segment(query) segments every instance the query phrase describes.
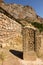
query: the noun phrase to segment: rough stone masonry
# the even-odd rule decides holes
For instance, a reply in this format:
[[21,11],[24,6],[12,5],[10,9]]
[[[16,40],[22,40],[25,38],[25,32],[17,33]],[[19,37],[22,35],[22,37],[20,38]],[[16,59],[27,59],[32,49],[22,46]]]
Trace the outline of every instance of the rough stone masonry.
[[43,56],[43,40],[42,36],[43,38],[42,34],[41,36],[40,33],[37,29],[29,27],[30,26],[26,26],[24,27],[23,28],[23,34],[22,32],[23,36],[23,56],[24,60],[34,60],[38,57]]
[[[27,17],[27,14],[29,15],[31,15],[29,19],[32,21],[34,17],[36,18],[36,16],[33,10],[33,13],[32,13],[32,8],[29,9],[29,7],[26,7],[24,8],[23,6],[20,7],[20,5],[19,6],[18,5],[6,5],[4,3],[2,3],[1,7],[0,7],[0,44],[2,44],[5,47],[7,45],[7,46],[12,46],[13,45],[13,47],[16,47],[17,49],[19,48],[19,49],[22,50],[20,49],[22,47],[21,44],[23,44],[23,58],[24,58],[24,60],[31,60],[31,59],[33,60],[36,59],[36,57],[40,56],[39,57],[42,57],[43,56],[43,35],[40,34],[40,32],[36,29],[30,26],[31,27],[27,26],[27,21],[24,21],[24,23],[23,23],[23,21],[22,21],[18,23],[17,21],[17,17],[19,19],[19,18],[22,19],[22,17],[25,18]],[[23,24],[25,24],[25,27],[22,28],[21,22]],[[32,14],[34,14],[34,15],[32,15],[30,14],[30,10]],[[21,30],[22,30],[22,35],[21,35]],[[13,10],[13,6],[15,7]],[[26,12],[29,12],[29,13],[26,13]],[[23,40],[23,43],[22,43],[22,40]],[[16,15],[14,16],[14,14]],[[22,38],[22,36],[24,37]],[[23,9],[20,9],[23,8]],[[16,9],[16,8],[18,8]],[[9,10],[11,10],[9,11]],[[23,13],[25,13],[23,14]],[[33,17],[33,16],[35,16]],[[32,19],[31,18],[32,17]],[[17,47],[19,47],[17,48]],[[20,7],[20,8],[19,7]],[[10,9],[9,8],[10,8]],[[25,9],[26,8],[26,9]],[[9,9],[9,10],[8,10]],[[28,9],[29,9],[29,10]],[[24,10],[24,11],[23,10]],[[22,14],[22,15],[21,14]],[[29,17],[29,16],[28,17]],[[26,23],[25,22],[26,22]],[[20,43],[20,44],[19,44]]]

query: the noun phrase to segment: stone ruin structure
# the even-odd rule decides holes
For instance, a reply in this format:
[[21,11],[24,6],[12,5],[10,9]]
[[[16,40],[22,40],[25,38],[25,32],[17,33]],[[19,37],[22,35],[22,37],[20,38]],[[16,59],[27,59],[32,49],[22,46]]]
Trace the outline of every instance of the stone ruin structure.
[[23,37],[23,58],[26,60],[34,60],[38,57],[42,57],[43,55],[43,35],[41,35],[39,31],[36,29],[28,26],[24,26],[26,27],[23,27],[23,33],[22,31]]
[[[30,26],[30,27],[27,25],[28,23],[24,21],[18,22],[13,16],[10,15],[7,11],[3,9],[2,7],[0,7],[0,44],[2,44],[5,47],[7,45],[7,46],[10,46],[10,44],[13,45],[15,47],[16,46],[16,47],[18,46],[18,48],[20,47],[21,48],[20,44],[19,43],[22,43],[23,47],[22,48],[23,48],[23,58],[24,60],[31,60],[31,59],[33,60],[36,59],[37,57],[40,57],[43,56],[43,35],[40,34],[40,32],[38,30]],[[15,38],[20,35],[20,37],[17,38],[17,39]],[[25,24],[25,26],[23,26]],[[22,31],[22,34],[21,34]],[[16,39],[16,42],[15,39]],[[17,42],[20,41],[20,42]],[[18,39],[18,38],[20,38]],[[21,38],[23,38],[21,39]],[[17,41],[17,40],[19,40]],[[30,59],[30,58],[32,58]],[[25,22],[25,23],[24,23]],[[19,39],[20,39],[20,40]],[[18,44],[17,44],[18,43]],[[1,45],[0,45],[1,46]],[[17,46],[16,45],[17,45]]]

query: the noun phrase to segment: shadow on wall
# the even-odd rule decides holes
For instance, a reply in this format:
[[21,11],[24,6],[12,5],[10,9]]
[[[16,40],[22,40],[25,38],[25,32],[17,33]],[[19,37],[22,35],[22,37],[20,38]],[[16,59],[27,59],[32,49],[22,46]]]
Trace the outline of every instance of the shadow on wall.
[[23,59],[23,52],[18,51],[14,50],[9,50],[12,54],[20,58],[21,59]]

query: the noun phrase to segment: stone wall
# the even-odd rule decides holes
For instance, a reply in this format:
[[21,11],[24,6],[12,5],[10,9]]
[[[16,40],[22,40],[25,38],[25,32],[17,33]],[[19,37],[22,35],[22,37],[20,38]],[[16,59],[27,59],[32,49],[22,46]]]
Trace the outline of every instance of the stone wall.
[[25,48],[22,48],[26,50],[24,51],[29,51],[34,50],[34,43],[33,45],[34,41],[34,30],[30,28],[26,27],[24,27],[23,30],[23,47]]
[[[39,30],[32,28],[28,26],[24,26],[26,27],[23,27],[22,36],[23,34],[23,56],[24,60],[27,60],[31,58],[32,59],[36,59],[36,56],[40,58],[40,55],[42,58],[43,54],[43,34],[42,36],[40,32],[39,31]],[[36,54],[36,55],[35,56],[35,54]]]
[[39,52],[41,45],[41,40],[40,33],[37,29],[35,32],[35,51],[38,56],[39,56]]
[[22,39],[21,30],[22,26],[20,24],[6,16],[5,14],[1,13],[0,14],[0,47],[2,45],[4,47],[9,46],[7,47],[11,46],[10,47],[12,46],[17,49],[22,49]]
[[[22,49],[23,51],[23,57],[24,59],[28,59],[28,56],[31,57],[29,56],[33,57],[34,55],[34,50],[37,55],[37,56],[41,57],[39,56],[43,56],[43,35],[41,35],[39,31],[34,28],[30,26],[31,27],[28,26],[22,27],[20,24],[6,16],[5,14],[1,13],[0,14],[0,47],[4,46],[3,47],[9,46],[7,47],[9,47],[13,46],[15,50],[16,49],[17,49],[21,51]],[[22,31],[22,35],[21,33]],[[22,45],[23,45],[23,46],[22,47]]]
[[23,58],[26,60],[30,59],[28,58],[34,59],[34,55],[35,45],[35,38],[34,40],[35,36],[35,32],[34,28],[29,27],[31,28],[27,27],[23,27],[23,32],[22,30],[23,34],[22,32],[23,36]]
[[40,58],[43,57],[43,35],[39,35],[36,39],[37,39],[36,42],[36,52],[37,54]]
[[40,50],[39,53],[40,51],[40,56],[43,57],[43,35],[39,36],[41,37],[41,45]]

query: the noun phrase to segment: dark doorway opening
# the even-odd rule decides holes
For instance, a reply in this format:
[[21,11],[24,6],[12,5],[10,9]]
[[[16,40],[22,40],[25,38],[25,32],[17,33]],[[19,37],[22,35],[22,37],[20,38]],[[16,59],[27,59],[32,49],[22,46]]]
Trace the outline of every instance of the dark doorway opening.
[[23,52],[15,50],[9,50],[12,54],[20,58],[21,59],[23,59]]

